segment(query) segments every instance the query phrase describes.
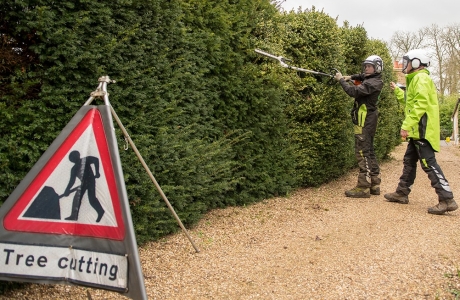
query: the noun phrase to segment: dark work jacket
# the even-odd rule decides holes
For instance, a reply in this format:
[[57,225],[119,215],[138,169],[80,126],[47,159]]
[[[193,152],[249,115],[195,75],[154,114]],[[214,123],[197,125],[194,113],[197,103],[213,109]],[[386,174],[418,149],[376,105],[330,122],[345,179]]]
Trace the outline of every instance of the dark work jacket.
[[381,74],[376,74],[365,77],[362,74],[351,75],[351,79],[362,81],[361,85],[353,85],[347,82],[343,79],[339,80],[343,89],[347,94],[355,99],[354,107],[351,114],[353,122],[356,125],[366,128],[368,133],[374,136],[377,127],[378,109],[377,105],[383,85],[383,81],[381,78]]

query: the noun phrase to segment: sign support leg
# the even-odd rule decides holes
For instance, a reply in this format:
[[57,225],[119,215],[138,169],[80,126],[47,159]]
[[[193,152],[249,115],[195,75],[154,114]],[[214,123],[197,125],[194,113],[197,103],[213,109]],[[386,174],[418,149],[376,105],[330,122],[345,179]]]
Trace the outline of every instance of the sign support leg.
[[181,228],[193,246],[197,253],[200,252],[185,228],[177,214],[164,193],[142,157],[137,148],[124,127],[117,115],[112,106],[110,106],[112,114],[118,125],[122,131],[125,137],[133,149],[136,155],[146,171],[163,199],[173,215]]
[[122,131],[124,136],[127,140],[131,146],[139,160],[148,174],[161,196],[181,228],[191,243],[197,253],[201,252],[200,251],[188,233],[185,227],[178,216],[150,170],[144,160],[125,128],[118,117],[115,111],[108,101],[107,84],[116,81],[110,80],[108,76],[104,76],[99,79],[99,85],[96,91],[92,92],[90,97],[84,105],[89,105],[93,101],[95,97],[102,97],[106,105],[110,106],[111,111],[114,118],[118,125]]

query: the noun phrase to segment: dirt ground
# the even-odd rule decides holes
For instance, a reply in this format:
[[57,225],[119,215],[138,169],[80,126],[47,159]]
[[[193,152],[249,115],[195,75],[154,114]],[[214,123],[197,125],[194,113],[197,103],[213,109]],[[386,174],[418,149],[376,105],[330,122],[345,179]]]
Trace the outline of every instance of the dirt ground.
[[[426,175],[419,166],[418,175],[407,205],[386,202],[383,193],[394,192],[402,169],[402,159],[406,146],[405,142],[392,153],[393,160],[381,164],[382,177],[382,195],[364,199],[346,198],[343,190],[354,187],[357,169],[335,181],[317,188],[300,189],[288,197],[268,199],[251,206],[221,209],[210,212],[193,228],[188,231],[200,251],[196,253],[192,245],[182,232],[139,248],[148,299],[366,299],[455,299],[460,293],[460,210],[441,216],[427,214],[427,207],[437,204],[437,197]],[[62,285],[34,285],[26,289],[14,291],[1,299],[128,299],[120,294],[94,289]],[[455,195],[460,195],[460,148],[442,141],[441,151],[436,157]]]

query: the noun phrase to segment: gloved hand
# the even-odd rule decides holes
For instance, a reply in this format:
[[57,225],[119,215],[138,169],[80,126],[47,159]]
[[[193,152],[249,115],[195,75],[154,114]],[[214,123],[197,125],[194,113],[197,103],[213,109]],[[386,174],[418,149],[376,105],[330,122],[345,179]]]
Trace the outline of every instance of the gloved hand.
[[346,81],[350,81],[351,80],[351,76],[343,76],[344,80]]
[[341,73],[339,72],[337,72],[334,77],[334,79],[337,81],[341,81],[339,80],[343,78],[343,77]]

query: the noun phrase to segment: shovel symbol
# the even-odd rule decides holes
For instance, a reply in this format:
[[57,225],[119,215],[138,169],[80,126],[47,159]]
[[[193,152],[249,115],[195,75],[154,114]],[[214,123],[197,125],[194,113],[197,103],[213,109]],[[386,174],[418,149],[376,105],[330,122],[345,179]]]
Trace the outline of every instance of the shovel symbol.
[[[59,200],[65,195],[58,195],[52,187],[45,186],[40,192],[29,207],[23,217],[34,218],[47,219],[51,219],[60,220],[61,218]],[[78,187],[77,187],[73,189],[70,191],[72,192],[76,191]]]

